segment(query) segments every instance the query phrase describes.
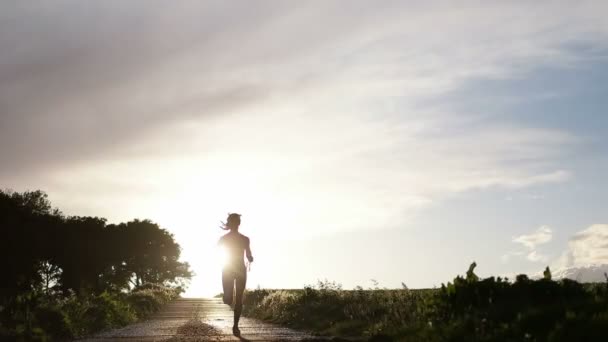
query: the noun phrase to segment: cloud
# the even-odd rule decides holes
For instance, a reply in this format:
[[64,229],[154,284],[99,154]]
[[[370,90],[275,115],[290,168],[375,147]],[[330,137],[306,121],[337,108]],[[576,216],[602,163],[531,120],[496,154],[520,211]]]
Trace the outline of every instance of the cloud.
[[553,232],[551,228],[547,226],[541,226],[535,231],[529,234],[522,235],[512,238],[512,242],[520,244],[528,250],[526,251],[519,250],[506,253],[501,257],[501,261],[505,263],[509,262],[513,257],[524,257],[531,262],[548,262],[549,257],[539,252],[537,248],[541,245],[548,243],[552,240]]
[[501,262],[504,263],[508,263],[512,258],[517,257],[525,257],[528,261],[533,262],[545,262],[549,259],[548,256],[541,254],[536,250],[533,250],[528,252],[520,251],[515,251],[509,252],[501,256]]
[[[395,225],[416,210],[458,192],[495,187],[516,188],[567,181],[573,174],[558,161],[577,144],[577,138],[562,130],[500,120],[490,124],[484,119],[495,114],[489,108],[474,112],[456,110],[443,97],[478,80],[523,77],[532,69],[549,66],[566,67],[584,62],[586,57],[568,44],[604,47],[608,33],[602,2],[583,4],[574,9],[567,5],[468,5],[456,11],[449,7],[395,2],[382,6],[365,2],[350,2],[348,11],[338,2],[301,3],[296,6],[275,2],[259,3],[254,11],[224,2],[214,4],[194,2],[166,5],[146,1],[89,3],[65,1],[59,5],[5,5],[0,11],[0,51],[9,51],[0,55],[0,178],[12,188],[43,187],[67,209],[112,217],[163,213],[167,202],[174,202],[173,217],[184,202],[204,202],[225,214],[225,206],[255,207],[258,217],[273,217],[300,232]],[[557,15],[537,16],[549,11]]]
[[539,245],[544,244],[552,240],[552,229],[547,226],[541,226],[534,232],[530,234],[526,234],[516,237],[512,239],[513,242],[521,244],[532,251],[528,256],[529,259],[534,259],[538,257],[534,250]]
[[539,253],[535,250],[532,250],[526,257],[527,259],[532,262],[546,262],[548,259],[548,257]]
[[[0,154],[14,173],[37,167],[59,166],[116,152],[124,145],[143,139],[147,133],[184,121],[206,121],[207,117],[247,111],[259,104],[270,110],[278,110],[287,99],[296,99],[296,107],[312,99],[323,113],[304,113],[312,120],[321,120],[335,110],[350,112],[354,108],[368,108],[354,114],[353,123],[364,120],[371,110],[377,115],[430,116],[428,110],[414,106],[402,107],[396,103],[418,103],[424,98],[440,104],[435,98],[473,79],[514,77],[541,63],[570,64],[582,57],[563,46],[571,42],[587,41],[589,46],[601,46],[608,30],[601,15],[603,3],[587,3],[573,9],[569,6],[515,5],[465,6],[458,11],[437,4],[415,5],[394,2],[378,6],[363,2],[351,2],[346,13],[341,3],[327,2],[288,6],[280,2],[263,2],[253,12],[229,3],[206,4],[184,1],[178,7],[150,1],[87,3],[65,1],[58,4],[4,4],[0,16],[0,50],[5,51],[0,58]],[[566,14],[539,18],[538,11]],[[558,170],[533,175],[541,181]],[[493,181],[520,184],[527,182],[497,178]],[[455,113],[459,120],[467,122],[467,114]],[[327,108],[341,102],[344,108]]]
[[557,267],[582,267],[592,265],[603,265],[608,264],[608,224],[594,224],[583,230],[578,232],[571,237],[568,243],[568,248],[557,262]]

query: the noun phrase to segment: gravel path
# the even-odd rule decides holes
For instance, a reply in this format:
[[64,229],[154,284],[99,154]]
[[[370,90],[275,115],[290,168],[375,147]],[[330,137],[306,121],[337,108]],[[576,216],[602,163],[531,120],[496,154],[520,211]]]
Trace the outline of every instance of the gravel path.
[[242,317],[239,325],[241,332],[241,339],[232,335],[232,326],[233,314],[229,307],[223,304],[220,299],[180,298],[167,305],[163,309],[148,320],[121,328],[101,333],[82,341],[98,342],[107,341],[120,341],[124,342],[139,341],[167,341],[171,342],[184,341],[289,341],[314,340],[313,336],[286,328],[252,319]]

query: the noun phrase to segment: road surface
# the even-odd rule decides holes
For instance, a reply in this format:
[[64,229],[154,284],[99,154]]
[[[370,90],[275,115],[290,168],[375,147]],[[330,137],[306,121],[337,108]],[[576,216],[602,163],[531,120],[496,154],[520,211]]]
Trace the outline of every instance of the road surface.
[[140,341],[144,342],[153,341],[167,341],[171,342],[184,341],[290,341],[315,340],[314,336],[275,325],[262,322],[258,320],[242,317],[239,325],[241,332],[241,338],[233,336],[232,331],[233,313],[229,307],[221,302],[221,299],[186,298],[180,298],[168,304],[160,311],[145,321],[117,329],[101,333],[80,341],[99,342],[119,341],[124,342]]

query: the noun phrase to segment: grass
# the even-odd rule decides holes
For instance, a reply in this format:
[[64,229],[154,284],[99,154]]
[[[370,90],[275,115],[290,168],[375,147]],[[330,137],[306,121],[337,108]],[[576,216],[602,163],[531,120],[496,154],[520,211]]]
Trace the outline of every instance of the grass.
[[180,290],[156,284],[146,284],[128,293],[120,292],[103,292],[99,294],[83,294],[77,295],[73,293],[66,296],[62,294],[50,295],[33,291],[17,297],[12,308],[14,313],[8,323],[15,327],[11,329],[4,328],[0,322],[0,340],[31,341],[62,341],[86,336],[102,330],[121,327],[146,317],[160,309],[166,303],[179,296]]
[[459,277],[437,289],[418,290],[382,288],[345,290],[338,284],[326,281],[296,290],[275,290],[257,289],[246,293],[244,315],[329,336],[381,338],[393,340],[417,341],[603,341],[608,334],[608,284],[582,284],[568,280],[553,281],[549,279],[532,280],[521,274],[513,282],[499,278],[480,279],[474,274],[472,265],[465,277]]

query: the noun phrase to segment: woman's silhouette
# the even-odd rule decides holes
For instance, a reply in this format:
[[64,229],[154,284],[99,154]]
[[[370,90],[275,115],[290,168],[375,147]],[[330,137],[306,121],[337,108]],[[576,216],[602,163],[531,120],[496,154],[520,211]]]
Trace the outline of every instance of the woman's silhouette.
[[242,309],[243,294],[245,289],[247,276],[247,269],[244,262],[244,256],[245,254],[249,263],[253,262],[253,259],[250,247],[250,241],[248,237],[239,233],[238,230],[241,222],[240,215],[235,213],[228,214],[227,222],[222,224],[221,228],[225,230],[231,231],[221,237],[218,243],[220,246],[224,247],[227,253],[227,259],[222,272],[223,296],[223,302],[230,305],[234,302],[234,318],[233,333],[238,336],[240,332],[238,325]]

